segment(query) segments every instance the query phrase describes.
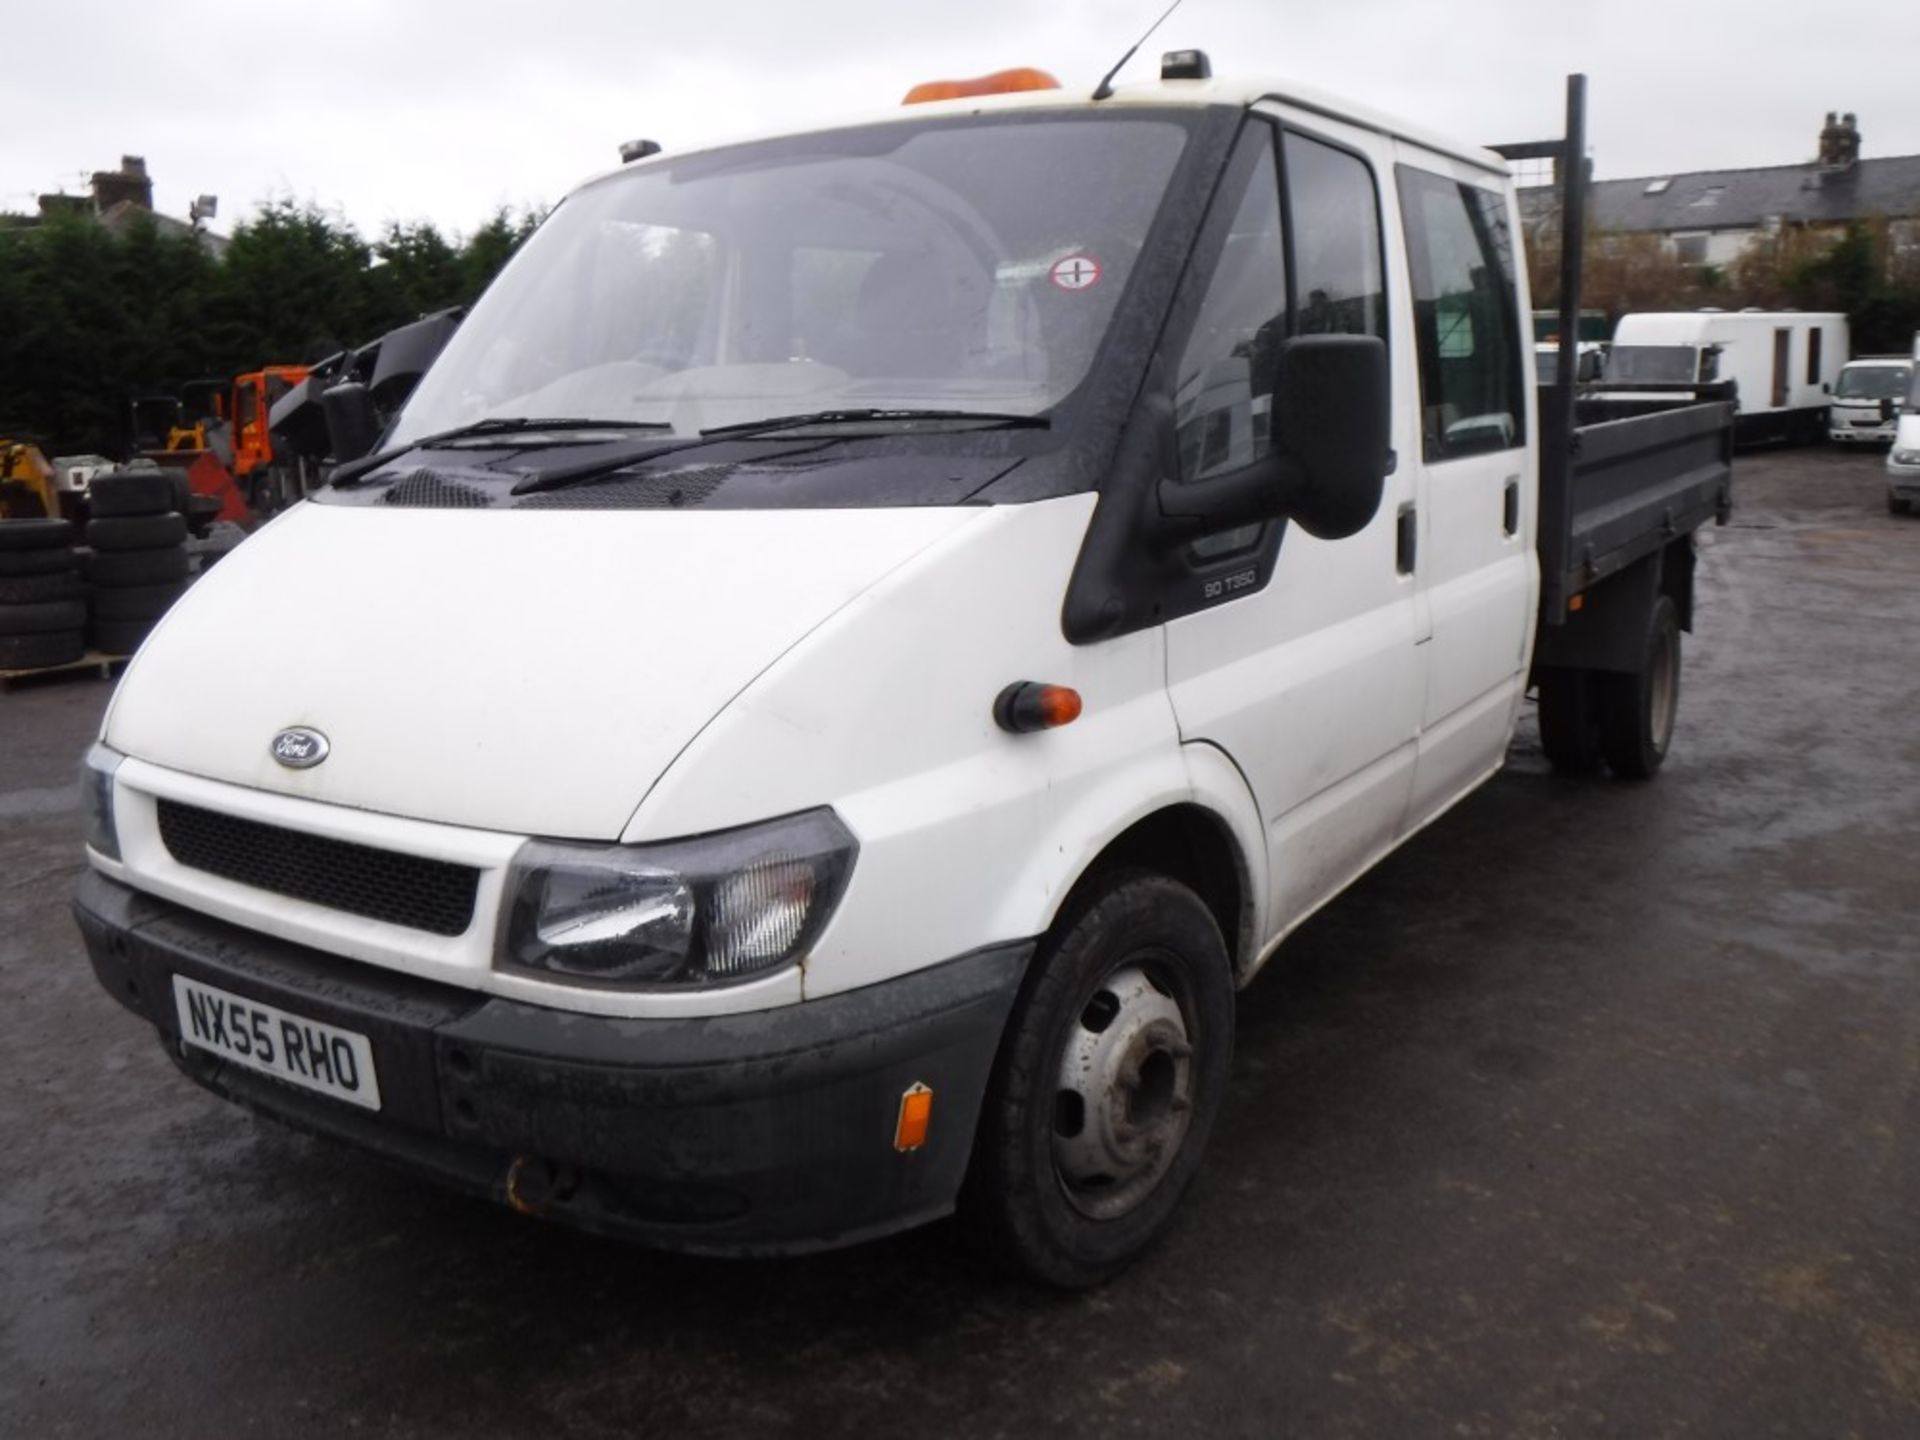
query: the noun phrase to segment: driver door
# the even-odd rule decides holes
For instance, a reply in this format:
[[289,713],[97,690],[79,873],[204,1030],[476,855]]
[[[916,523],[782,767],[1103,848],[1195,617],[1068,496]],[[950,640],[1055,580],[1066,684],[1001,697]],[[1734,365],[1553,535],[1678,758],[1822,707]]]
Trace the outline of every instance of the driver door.
[[[1265,940],[1275,938],[1345,885],[1398,838],[1409,805],[1424,684],[1423,603],[1415,572],[1416,466],[1399,464],[1370,525],[1346,540],[1321,541],[1284,522],[1244,527],[1194,542],[1187,557],[1207,604],[1167,624],[1168,682],[1183,742],[1217,745],[1240,766],[1257,800],[1267,834],[1272,903]],[[1388,258],[1377,138],[1325,121],[1303,119],[1299,126],[1252,121],[1239,143],[1258,152],[1236,191],[1217,194],[1211,225],[1230,227],[1193,326],[1175,362],[1180,480],[1190,483],[1264,454],[1271,411],[1249,368],[1265,334],[1358,333],[1380,335],[1397,355],[1408,343],[1388,303]],[[1395,364],[1392,445],[1402,457],[1418,451],[1401,365]]]

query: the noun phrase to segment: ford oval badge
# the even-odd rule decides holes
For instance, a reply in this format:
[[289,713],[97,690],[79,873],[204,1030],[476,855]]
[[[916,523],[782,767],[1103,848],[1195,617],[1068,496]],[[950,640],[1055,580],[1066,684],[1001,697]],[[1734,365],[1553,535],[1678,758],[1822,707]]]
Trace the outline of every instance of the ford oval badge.
[[273,758],[283,766],[297,769],[312,768],[326,759],[331,747],[326,736],[317,730],[306,727],[290,727],[279,732],[274,736],[270,747]]

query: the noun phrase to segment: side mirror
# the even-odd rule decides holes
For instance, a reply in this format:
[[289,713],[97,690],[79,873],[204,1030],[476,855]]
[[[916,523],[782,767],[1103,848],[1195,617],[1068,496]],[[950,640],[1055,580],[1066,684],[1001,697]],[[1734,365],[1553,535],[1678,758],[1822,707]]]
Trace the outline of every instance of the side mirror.
[[1883,398],[1880,402],[1880,418],[1883,423],[1891,423],[1895,421],[1898,411],[1898,406],[1892,398]]
[[1831,384],[1828,382],[1822,382],[1821,389],[1823,394],[1831,394]]
[[1328,335],[1299,337],[1282,344],[1277,357],[1273,420],[1274,450],[1292,470],[1284,510],[1316,539],[1342,539],[1364,530],[1378,511],[1390,465],[1391,412],[1389,367],[1385,341],[1373,336]]
[[321,397],[334,460],[337,464],[360,458],[371,452],[377,442],[382,427],[368,388],[365,384],[350,381],[338,384],[325,391]]
[[1161,511],[1170,520],[1191,522],[1182,534],[1208,533],[1255,521],[1288,517],[1319,539],[1341,539],[1362,531],[1378,511],[1390,466],[1390,383],[1386,345],[1378,336],[1312,335],[1282,340],[1271,351],[1271,390],[1264,398],[1269,402],[1269,454],[1235,470],[1187,483],[1163,479],[1158,488]]

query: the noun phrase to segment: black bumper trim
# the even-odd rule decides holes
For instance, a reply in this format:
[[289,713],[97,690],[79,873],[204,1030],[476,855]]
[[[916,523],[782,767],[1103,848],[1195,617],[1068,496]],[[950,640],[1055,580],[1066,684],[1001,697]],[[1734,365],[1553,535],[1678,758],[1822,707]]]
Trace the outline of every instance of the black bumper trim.
[[[664,1247],[718,1253],[788,1253],[849,1243],[947,1214],[964,1175],[982,1095],[1033,941],[994,946],[875,986],[773,1010],[685,1020],[614,1019],[547,1009],[417,979],[245,930],[88,872],[73,904],[98,980],[116,999],[156,1027],[176,1065],[210,1091],[308,1131],[345,1140],[447,1183],[596,1231],[622,1234]],[[177,973],[369,1036],[385,1107],[374,1115],[244,1069],[179,1043],[170,976]],[[926,1147],[903,1155],[891,1146],[901,1091],[918,1082],[935,1090],[934,1121]]]

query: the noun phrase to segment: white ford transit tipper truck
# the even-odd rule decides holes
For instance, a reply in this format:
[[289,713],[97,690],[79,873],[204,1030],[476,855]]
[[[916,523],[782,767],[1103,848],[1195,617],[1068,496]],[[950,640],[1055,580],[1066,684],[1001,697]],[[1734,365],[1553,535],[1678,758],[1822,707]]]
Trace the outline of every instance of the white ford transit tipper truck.
[[[156,1028],[182,1070],[221,1096],[530,1211],[691,1251],[780,1252],[856,1241],[954,1211],[1017,1265],[1061,1285],[1099,1281],[1160,1233],[1194,1172],[1228,1079],[1235,997],[1296,925],[1500,767],[1532,678],[1555,763],[1645,777],[1666,755],[1692,598],[1692,532],[1728,507],[1730,407],[1698,403],[1575,430],[1571,389],[1534,390],[1516,198],[1505,159],[1297,87],[1204,79],[1204,57],[1178,52],[1160,80],[1098,98],[1040,90],[913,105],[863,123],[642,160],[580,188],[552,214],[464,321],[379,442],[210,571],[161,623],[128,669],[87,762],[90,864],[74,907],[101,984]],[[367,397],[348,383],[326,394],[348,437]],[[1568,138],[1511,153],[1581,155],[1578,123]],[[1563,267],[1572,344],[1578,250]]]

